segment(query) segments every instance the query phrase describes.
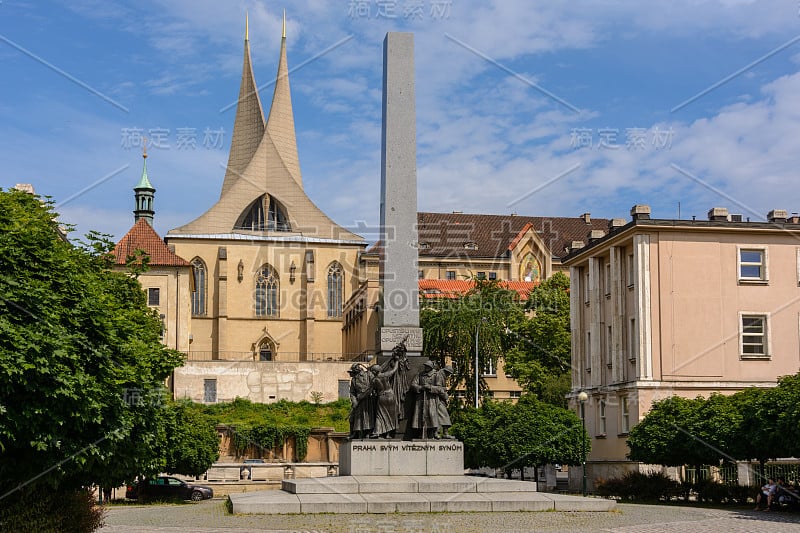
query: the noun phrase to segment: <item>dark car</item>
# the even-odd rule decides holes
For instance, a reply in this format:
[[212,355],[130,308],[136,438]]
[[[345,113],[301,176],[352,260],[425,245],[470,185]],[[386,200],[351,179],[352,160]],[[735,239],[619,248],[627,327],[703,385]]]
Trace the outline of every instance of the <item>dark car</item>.
[[[173,477],[167,476],[161,476],[145,481],[146,485],[142,495],[152,499],[176,499],[198,501],[205,499],[209,499],[213,497],[213,490],[209,487],[185,482]],[[137,482],[132,485],[127,486],[125,497],[129,499],[139,499],[140,493],[140,482]]]

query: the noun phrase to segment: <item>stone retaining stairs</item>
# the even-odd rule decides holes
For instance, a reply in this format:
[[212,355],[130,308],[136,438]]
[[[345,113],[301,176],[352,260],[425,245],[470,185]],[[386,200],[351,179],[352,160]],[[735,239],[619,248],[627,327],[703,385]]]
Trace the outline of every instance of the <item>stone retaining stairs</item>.
[[270,490],[229,495],[233,512],[239,514],[341,513],[373,513],[482,512],[537,511],[609,511],[617,506],[614,500],[537,492],[535,483],[522,481],[465,476],[347,476],[283,480],[281,490]]

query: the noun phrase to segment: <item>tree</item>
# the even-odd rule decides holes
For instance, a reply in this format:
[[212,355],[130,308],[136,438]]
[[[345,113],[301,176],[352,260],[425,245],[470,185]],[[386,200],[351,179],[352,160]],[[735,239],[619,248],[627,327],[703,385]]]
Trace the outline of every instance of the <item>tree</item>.
[[516,340],[515,345],[505,354],[505,370],[528,392],[535,394],[541,399],[561,407],[566,407],[566,394],[570,388],[571,339],[570,324],[569,295],[570,281],[565,274],[558,272],[532,290],[526,305],[526,310],[535,312],[530,320],[521,320],[512,326],[513,335]]
[[163,451],[166,457],[166,465],[163,470],[170,473],[177,473],[193,476],[199,476],[209,469],[219,456],[219,438],[215,428],[215,423],[210,417],[193,408],[190,402],[174,402],[171,406],[172,416],[165,447]]
[[[475,405],[475,350],[476,332],[478,332],[478,365],[481,372],[491,364],[496,366],[498,360],[512,345],[513,339],[505,330],[526,319],[517,292],[503,289],[497,280],[474,279],[475,286],[464,295],[454,299],[440,299],[424,300],[420,313],[420,321],[423,331],[423,355],[438,361],[442,365],[452,362],[455,371],[452,381],[452,388],[460,388],[465,391],[467,404]],[[479,379],[479,394],[483,395],[488,389],[483,379]]]
[[631,429],[627,441],[630,452],[627,456],[632,460],[668,466],[700,465],[709,463],[697,457],[705,452],[697,452],[701,447],[691,436],[695,429],[699,409],[705,400],[701,398],[689,399],[673,396],[654,403],[645,417]]
[[167,439],[166,428],[170,415],[163,383],[175,367],[183,363],[182,355],[160,344],[161,324],[154,311],[148,308],[140,285],[132,276],[112,271],[109,253],[114,243],[95,234],[81,247],[74,246],[60,235],[52,203],[18,190],[0,192],[0,389],[0,497],[20,497],[14,490],[42,487],[65,490],[97,483],[117,485],[141,475],[154,474],[167,466],[163,451]]
[[772,446],[773,454],[769,457],[800,457],[800,373],[779,378],[777,387],[768,391],[767,395],[771,400],[771,418],[775,420],[775,430],[773,434]]
[[576,465],[582,463],[584,450],[588,453],[591,443],[577,415],[571,411],[539,401],[532,395],[524,395],[517,404],[505,402],[484,402],[479,409],[468,408],[456,413],[452,432],[465,444],[465,464],[470,467],[482,467],[499,468],[509,475],[513,469],[520,469],[556,463]]

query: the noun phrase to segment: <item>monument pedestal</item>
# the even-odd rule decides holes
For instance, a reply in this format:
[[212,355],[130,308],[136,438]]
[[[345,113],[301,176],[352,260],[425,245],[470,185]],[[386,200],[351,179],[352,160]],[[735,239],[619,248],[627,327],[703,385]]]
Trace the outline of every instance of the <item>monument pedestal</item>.
[[462,476],[464,472],[464,448],[462,442],[454,440],[420,440],[408,441],[372,439],[347,441],[339,447],[339,472],[341,476]]

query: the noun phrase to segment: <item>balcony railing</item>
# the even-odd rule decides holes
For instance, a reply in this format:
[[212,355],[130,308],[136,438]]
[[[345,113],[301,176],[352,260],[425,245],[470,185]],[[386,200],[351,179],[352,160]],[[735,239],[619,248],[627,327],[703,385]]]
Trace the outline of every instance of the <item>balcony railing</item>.
[[281,351],[273,355],[272,359],[264,361],[260,360],[259,354],[251,352],[223,351],[190,351],[184,353],[189,361],[233,361],[262,362],[266,363],[275,362],[279,363],[284,362],[310,361],[323,362],[365,362],[373,355],[365,353],[315,352],[289,352]]

